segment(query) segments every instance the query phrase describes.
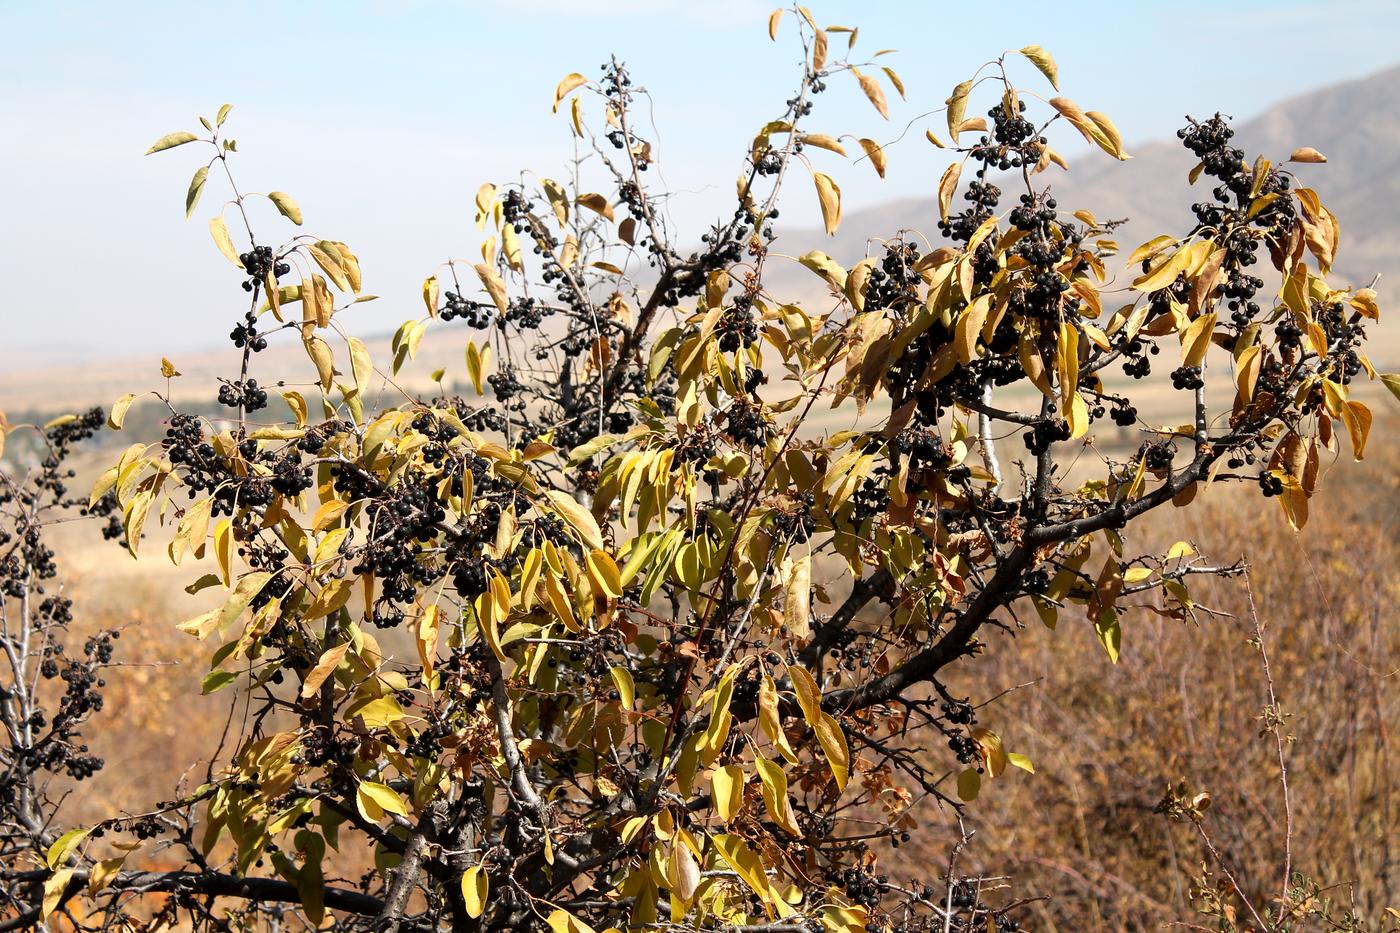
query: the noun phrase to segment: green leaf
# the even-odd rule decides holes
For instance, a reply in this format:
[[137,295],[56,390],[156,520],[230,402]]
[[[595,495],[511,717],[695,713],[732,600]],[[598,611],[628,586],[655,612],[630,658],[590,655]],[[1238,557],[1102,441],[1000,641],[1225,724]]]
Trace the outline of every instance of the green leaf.
[[957,789],[959,798],[967,803],[976,799],[980,790],[981,782],[981,775],[977,770],[970,768],[960,773],[957,780]]
[[186,197],[186,218],[190,217],[198,201],[207,178],[209,169],[207,165],[199,168],[192,178]]
[[619,697],[624,709],[631,709],[635,702],[635,686],[633,678],[627,668],[620,666],[611,667],[610,675],[619,693]]
[[199,138],[193,133],[183,131],[168,134],[160,138],[147,150],[146,154],[152,154],[195,141]]
[[89,829],[77,828],[68,831],[61,835],[49,848],[46,855],[46,863],[50,869],[56,869],[65,862],[70,853],[78,846],[89,833]]
[[233,105],[226,103],[220,107],[216,117],[216,125],[221,126],[225,121],[228,115],[233,108]]
[[1118,614],[1110,607],[1106,607],[1100,614],[1095,624],[1095,631],[1113,663],[1117,663],[1120,654],[1122,634]]
[[284,192],[272,191],[268,196],[280,213],[298,226],[302,225],[303,217],[301,209],[292,197]]
[[1400,374],[1381,374],[1380,379],[1389,391],[1395,396],[1397,400],[1400,400]]
[[358,786],[356,794],[357,808],[366,819],[376,822],[383,817],[386,812],[406,816],[408,811],[399,795],[391,788],[381,783],[366,781]]
[[237,681],[237,674],[229,671],[215,670],[204,677],[201,684],[201,695],[210,695]]

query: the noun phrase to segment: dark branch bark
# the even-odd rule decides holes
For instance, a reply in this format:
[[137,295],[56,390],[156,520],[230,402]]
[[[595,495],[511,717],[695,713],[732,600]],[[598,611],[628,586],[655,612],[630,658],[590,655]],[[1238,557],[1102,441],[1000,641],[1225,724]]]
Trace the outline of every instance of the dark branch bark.
[[1119,527],[1142,514],[1166,503],[1199,479],[1213,458],[1210,448],[1203,445],[1190,464],[1163,484],[1137,500],[1116,504],[1092,515],[1060,523],[1034,527],[1028,530],[1022,544],[1009,553],[992,578],[947,632],[933,644],[890,673],[867,683],[828,694],[822,704],[830,712],[849,712],[891,700],[913,685],[928,679],[965,652],[973,636],[995,611],[1009,601],[1023,572],[1031,566],[1036,548],[1061,542],[1110,527]]

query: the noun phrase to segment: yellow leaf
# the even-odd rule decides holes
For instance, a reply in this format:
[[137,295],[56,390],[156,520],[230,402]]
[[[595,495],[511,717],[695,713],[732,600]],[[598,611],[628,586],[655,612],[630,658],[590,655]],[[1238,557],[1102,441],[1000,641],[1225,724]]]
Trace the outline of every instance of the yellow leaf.
[[812,71],[818,72],[823,70],[827,61],[828,45],[828,35],[824,30],[816,29],[813,37],[812,56]]
[[889,111],[885,95],[878,79],[869,74],[857,72],[859,84],[862,90],[871,103],[884,119],[889,119]]
[[682,902],[687,904],[691,902],[699,886],[701,875],[699,866],[688,845],[679,839],[672,842],[668,868],[668,873],[674,895]]
[[1100,145],[1106,152],[1120,160],[1126,160],[1131,157],[1125,152],[1120,134],[1116,126],[1108,116],[1100,112],[1089,111],[1086,115],[1099,130],[1103,138]]
[[365,780],[358,785],[356,793],[357,809],[364,818],[377,823],[387,813],[406,816],[408,811],[398,793],[384,784]]
[[795,665],[789,665],[787,671],[805,718],[809,725],[814,726],[821,716],[821,693],[819,687],[811,674],[802,667]]
[[866,138],[861,138],[858,142],[870,160],[880,178],[884,178],[886,173],[887,161],[883,148],[873,140]]
[[601,530],[591,512],[566,493],[554,489],[545,493],[551,504],[580,536],[585,544],[596,550],[601,550],[604,546]]
[[1079,370],[1078,349],[1078,333],[1073,325],[1066,321],[1061,323],[1057,343],[1057,354],[1056,365],[1062,403],[1067,407],[1077,391]]
[[324,391],[329,391],[333,382],[335,373],[333,352],[328,344],[320,337],[314,335],[303,339],[304,347],[309,357],[317,369],[319,383]]
[[233,544],[231,520],[223,519],[215,525],[214,535],[215,555],[220,568],[225,586],[232,586],[232,548]]
[[846,152],[837,139],[825,134],[805,134],[800,137],[800,141],[805,145],[820,148],[844,156]]
[[312,621],[338,612],[348,601],[353,591],[353,582],[347,579],[338,579],[330,582],[317,594],[302,616],[302,621]]
[[325,681],[330,677],[349,649],[351,643],[347,642],[332,648],[323,653],[315,667],[308,673],[302,685],[301,695],[304,699],[315,695]]
[[43,889],[43,898],[41,908],[41,919],[45,920],[56,910],[63,898],[73,874],[73,869],[66,868],[55,872],[45,881]]
[[1359,401],[1346,401],[1340,410],[1352,445],[1354,459],[1358,461],[1363,459],[1366,445],[1373,418],[1369,408]]
[[1211,344],[1211,338],[1216,322],[1216,313],[1210,312],[1195,319],[1181,334],[1182,345],[1183,365],[1193,367],[1201,365]]
[[977,743],[980,749],[987,768],[988,776],[997,777],[1002,773],[1009,762],[1001,739],[998,734],[984,727],[976,727],[971,730],[971,736]]
[[209,225],[211,236],[222,255],[235,265],[241,269],[243,265],[233,244],[226,223],[220,215],[210,220]]
[[1323,163],[1327,162],[1327,158],[1320,152],[1314,148],[1310,147],[1301,147],[1294,150],[1287,161],[1303,163]]
[[299,226],[303,224],[303,216],[300,208],[292,197],[284,192],[274,191],[269,193],[268,197],[273,203],[281,214]]
[[769,15],[768,22],[768,33],[771,40],[775,41],[778,27],[784,11],[783,8],[777,8]]
[[547,922],[553,933],[595,933],[594,929],[586,923],[562,909],[556,909],[547,917]]
[[635,685],[632,675],[625,667],[615,666],[610,669],[610,675],[619,694],[619,699],[624,709],[631,709],[635,702]]
[[439,285],[437,277],[433,275],[426,278],[423,283],[422,294],[425,305],[431,318],[437,316],[439,293]]
[[844,790],[848,780],[850,767],[850,755],[848,743],[838,721],[829,714],[823,712],[814,726],[814,730],[826,756],[834,779],[839,790]]
[[1168,561],[1192,556],[1196,553],[1195,549],[1189,542],[1183,541],[1177,541],[1170,548],[1165,558]]
[[958,133],[958,128],[962,123],[973,82],[969,80],[957,85],[945,102],[947,106],[947,125],[956,143]]
[[422,678],[426,686],[431,681],[436,659],[439,631],[440,609],[434,604],[427,607],[420,617],[417,627],[417,644],[422,670]]
[[981,776],[976,769],[969,768],[960,773],[957,780],[957,790],[959,798],[965,802],[970,802],[976,799],[980,790]]
[[807,555],[794,562],[787,582],[784,611],[784,619],[789,631],[799,638],[805,637],[810,633],[811,571],[811,557]]
[[489,877],[479,864],[467,870],[463,875],[461,881],[461,889],[467,915],[473,919],[480,918],[483,914],[487,905],[489,890]]
[[507,296],[505,284],[499,275],[490,267],[484,264],[476,264],[474,268],[500,313],[504,315],[507,309]]
[[584,193],[577,198],[578,204],[591,210],[610,221],[616,219],[611,205],[603,195],[598,193]]
[[841,193],[839,188],[831,178],[824,173],[814,172],[814,181],[818,195],[826,233],[830,235],[834,235],[839,225],[841,217]]
[[727,823],[733,820],[742,807],[745,776],[742,768],[737,765],[728,765],[715,770],[711,779],[712,797],[716,810],[723,821]]
[[941,219],[947,220],[950,212],[952,200],[954,196],[960,175],[962,165],[961,162],[956,162],[948,166],[940,179],[937,195]]
[[1041,46],[1032,44],[1024,47],[1019,50],[1021,54],[1031,61],[1042,74],[1048,79],[1055,90],[1059,90],[1057,65],[1051,54]]
[[48,847],[45,860],[47,865],[50,869],[57,869],[64,863],[72,852],[89,835],[89,829],[77,828],[69,830],[63,834]]
[[570,73],[563,78],[556,87],[554,95],[553,108],[552,112],[557,113],[561,102],[574,90],[587,83],[587,79],[579,73]]
[[168,134],[160,138],[147,150],[146,154],[151,154],[191,142],[196,141],[198,137],[186,131],[182,131]]
[[[903,82],[896,72],[891,68],[886,66],[882,66],[882,70],[886,75],[890,82],[902,99],[905,97],[905,87]],[[854,42],[854,32],[852,35],[852,42]]]
[[488,646],[499,661],[505,661],[506,657],[501,646],[499,621],[509,613],[509,604],[502,605],[497,596],[496,587],[494,585],[476,599],[475,606],[482,635]]
[[781,765],[760,757],[754,761],[762,784],[765,806],[771,820],[790,835],[799,836],[801,832],[797,824],[788,795],[788,782]]
[[113,404],[108,417],[108,426],[114,430],[121,430],[127,413],[136,396],[128,392],[116,400]]
[[1159,235],[1138,247],[1129,257],[1126,263],[1130,266],[1134,266],[1144,260],[1155,256],[1178,242],[1175,238],[1165,235]]
[[597,590],[614,599],[621,598],[623,589],[620,578],[620,572],[613,558],[606,551],[595,549],[586,555],[585,561],[589,578]]
[[87,889],[89,896],[96,895],[106,888],[117,876],[125,860],[125,856],[102,860],[95,865],[90,874]]
[[965,364],[974,359],[976,346],[989,312],[993,295],[983,294],[971,303],[959,317],[956,327],[955,350],[959,361]]

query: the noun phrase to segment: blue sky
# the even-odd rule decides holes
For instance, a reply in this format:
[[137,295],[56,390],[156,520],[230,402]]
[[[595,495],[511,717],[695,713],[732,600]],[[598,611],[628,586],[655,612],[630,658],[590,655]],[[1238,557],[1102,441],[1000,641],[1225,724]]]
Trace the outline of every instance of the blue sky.
[[[310,232],[348,242],[361,257],[368,289],[384,298],[357,309],[359,331],[383,330],[419,312],[418,284],[444,257],[474,254],[471,196],[481,181],[517,178],[522,168],[557,175],[573,151],[563,116],[549,114],[553,84],[570,70],[592,75],[612,51],[653,94],[660,154],[675,218],[691,230],[710,216],[716,195],[730,194],[745,143],[791,92],[797,53],[790,30],[770,44],[764,28],[770,1],[567,0],[236,3],[0,2],[0,322],[0,367],[106,355],[151,355],[217,345],[241,311],[238,293],[202,222],[217,203],[213,181],[194,221],[184,220],[182,195],[198,157],[189,149],[143,158],[150,141],[232,101],[231,126],[242,150],[239,183],[252,190],[285,189],[301,202]],[[892,141],[918,114],[940,107],[951,86],[1003,49],[1039,42],[1058,58],[1064,94],[1115,119],[1128,143],[1170,135],[1185,113],[1224,111],[1245,118],[1288,96],[1386,67],[1399,59],[1400,5],[1386,0],[1063,3],[1003,1],[999,3],[812,2],[817,20],[861,27],[857,50],[898,49],[883,60],[898,70],[910,91],[885,123],[847,80],[833,82],[808,128]],[[891,153],[892,177],[880,183],[867,165],[823,164],[841,183],[850,206],[909,196],[931,197],[947,158],[922,141],[922,126],[942,122],[922,120]],[[783,210],[789,221],[815,218],[814,199],[795,189]],[[1041,79],[1026,67],[1023,83],[1034,88]]]

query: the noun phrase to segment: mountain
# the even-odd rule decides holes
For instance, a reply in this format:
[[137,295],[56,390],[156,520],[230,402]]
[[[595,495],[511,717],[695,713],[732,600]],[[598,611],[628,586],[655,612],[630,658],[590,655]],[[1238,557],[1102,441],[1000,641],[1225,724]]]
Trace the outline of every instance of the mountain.
[[[1332,278],[1336,284],[1367,285],[1378,272],[1383,324],[1400,297],[1400,65],[1370,76],[1317,90],[1280,103],[1257,117],[1235,123],[1235,141],[1251,159],[1261,153],[1278,163],[1300,146],[1312,146],[1328,156],[1325,164],[1288,164],[1304,184],[1313,188],[1341,221],[1342,243]],[[1190,202],[1210,197],[1205,182],[1189,188],[1187,177],[1196,160],[1175,138],[1128,147],[1133,159],[1121,163],[1091,152],[1070,159],[1069,173],[1052,166],[1036,180],[1049,186],[1062,211],[1089,209],[1101,220],[1129,218],[1115,236],[1125,253],[1158,233],[1184,233],[1191,221]],[[821,248],[847,267],[869,253],[878,255],[880,242],[904,229],[921,231],[938,245],[935,179],[926,198],[906,199],[847,214],[834,238],[813,230],[781,230],[774,250],[789,253]],[[771,283],[778,294],[810,294],[819,287],[811,273],[791,263],[770,265]],[[1389,325],[1373,332],[1375,362],[1400,362],[1400,325]],[[1004,210],[1014,199],[1013,190],[1005,185]]]

